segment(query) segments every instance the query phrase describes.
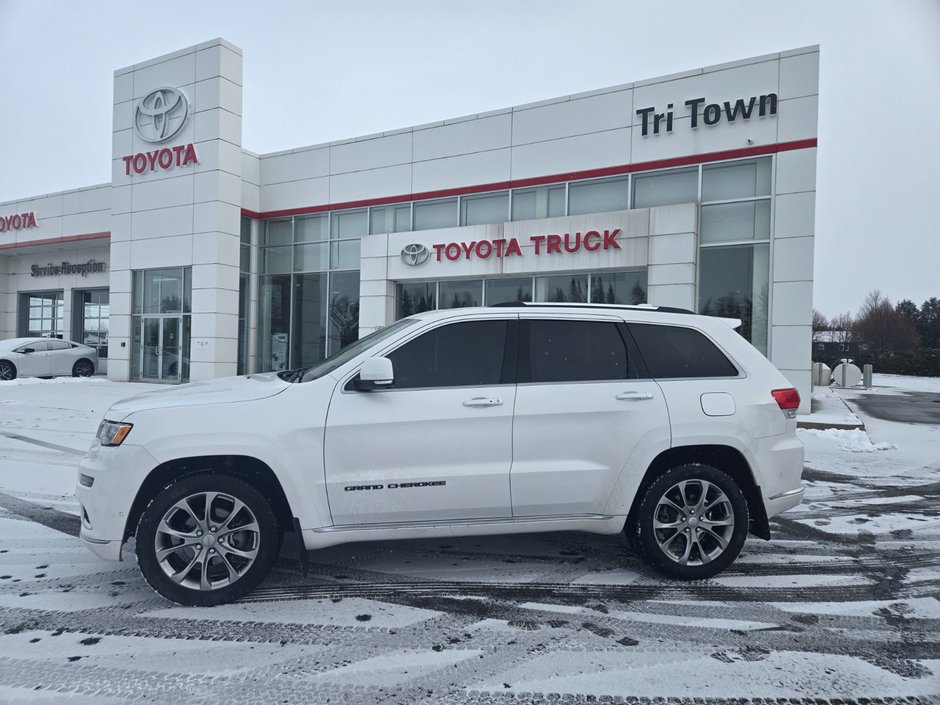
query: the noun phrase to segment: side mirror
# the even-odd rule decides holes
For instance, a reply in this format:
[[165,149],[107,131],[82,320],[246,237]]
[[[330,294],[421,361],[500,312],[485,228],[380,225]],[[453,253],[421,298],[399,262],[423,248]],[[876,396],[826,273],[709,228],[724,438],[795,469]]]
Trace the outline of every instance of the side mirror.
[[375,357],[365,361],[360,370],[359,377],[355,386],[361,391],[367,391],[391,387],[394,381],[393,366],[391,360],[385,357]]
[[29,347],[23,349],[20,351],[24,354],[34,353],[36,349]]

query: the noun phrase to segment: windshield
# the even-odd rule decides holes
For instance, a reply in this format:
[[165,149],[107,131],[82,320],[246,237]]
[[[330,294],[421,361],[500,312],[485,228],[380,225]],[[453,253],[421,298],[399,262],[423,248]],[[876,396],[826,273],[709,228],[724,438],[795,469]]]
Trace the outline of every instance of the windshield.
[[317,379],[331,372],[379,342],[394,335],[403,329],[418,322],[414,319],[402,319],[384,328],[379,329],[355,342],[319,363],[305,370],[302,377],[299,381],[305,382]]

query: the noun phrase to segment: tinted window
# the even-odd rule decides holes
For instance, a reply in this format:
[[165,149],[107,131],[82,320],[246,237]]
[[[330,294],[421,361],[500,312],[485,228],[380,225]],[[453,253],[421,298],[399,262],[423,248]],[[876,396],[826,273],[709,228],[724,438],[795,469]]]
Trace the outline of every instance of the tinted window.
[[62,350],[69,349],[72,347],[69,342],[60,340],[51,340],[48,342],[49,350]]
[[443,326],[424,334],[387,355],[393,364],[396,389],[413,388],[498,385],[501,380],[507,325],[507,321],[471,321]]
[[630,328],[646,364],[651,378],[689,378],[738,376],[738,370],[716,346],[700,332],[692,329],[674,326],[639,324],[632,324]]
[[17,352],[22,352],[27,349],[31,349],[35,352],[43,352],[49,350],[49,345],[48,341],[44,340],[40,340],[38,341],[34,341],[27,343],[19,348],[17,348]]
[[617,380],[635,377],[629,368],[626,348],[615,323],[559,320],[529,320],[528,324],[529,332],[529,345],[528,356],[532,382],[560,382]]

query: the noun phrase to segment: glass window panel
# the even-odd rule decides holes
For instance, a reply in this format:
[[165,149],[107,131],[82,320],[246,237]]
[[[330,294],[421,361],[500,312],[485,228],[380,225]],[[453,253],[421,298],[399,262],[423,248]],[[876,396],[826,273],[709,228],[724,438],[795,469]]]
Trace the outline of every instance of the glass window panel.
[[242,216],[240,223],[240,240],[241,244],[246,245],[250,244],[251,219]]
[[311,242],[322,241],[328,239],[329,233],[329,216],[325,213],[316,215],[296,218],[295,223],[295,242]]
[[327,350],[326,311],[327,293],[327,273],[322,273],[295,275],[293,279],[293,307],[290,367],[294,368],[310,366],[325,358]]
[[266,274],[284,273],[291,271],[291,247],[264,248],[263,251],[263,267],[262,271]]
[[439,294],[440,298],[439,308],[444,309],[480,306],[482,301],[482,280],[470,280],[468,281],[441,281]]
[[370,234],[410,231],[411,227],[411,208],[410,204],[381,207],[370,208]]
[[581,275],[559,275],[536,278],[536,301],[543,302],[554,302],[587,303],[588,274]]
[[635,175],[633,181],[633,208],[644,208],[685,203],[693,203],[697,201],[698,185],[698,172],[696,168],[659,172],[643,175]]
[[487,306],[499,303],[522,301],[532,301],[532,277],[500,279],[485,280],[485,301]]
[[394,388],[399,389],[468,386],[493,386],[501,383],[507,321],[468,321],[440,327],[425,333],[387,355],[392,362],[395,377]]
[[330,302],[328,322],[329,326],[328,347],[327,355],[332,355],[356,341],[359,336],[359,294],[360,280],[359,271],[331,273],[330,278]]
[[460,225],[474,225],[506,222],[509,216],[509,191],[466,196],[460,199],[461,218]]
[[133,274],[133,313],[137,314],[142,313],[143,307],[143,271],[135,271]]
[[762,200],[701,206],[701,243],[770,239],[770,200]]
[[591,303],[630,305],[642,304],[647,302],[647,271],[641,271],[591,274]]
[[[186,267],[182,269],[183,283],[183,309],[184,313],[191,313],[192,287],[192,274],[191,267]],[[187,342],[186,357],[184,362],[184,366],[187,371],[184,380],[188,380],[188,363],[189,349]]]
[[152,280],[153,287],[158,293],[160,313],[168,313],[179,312],[183,310],[183,303],[182,292],[183,284],[181,270],[162,270],[154,273]]
[[422,282],[420,283],[412,283],[398,284],[397,291],[397,318],[403,318],[414,314],[436,309],[436,282]]
[[290,274],[261,278],[259,293],[258,350],[258,365],[260,371],[278,371],[287,369],[290,326],[290,307],[291,279]]
[[250,271],[250,254],[251,250],[250,246],[240,245],[240,272],[246,272]]
[[512,194],[512,221],[555,217],[565,216],[565,185],[556,185],[535,188],[514,190]]
[[628,178],[622,178],[583,182],[574,182],[569,185],[569,205],[568,214],[572,215],[628,209]]
[[700,332],[692,329],[676,326],[645,324],[630,324],[630,329],[647,365],[651,378],[689,378],[738,376],[738,371],[719,348]]
[[707,166],[703,168],[702,183],[702,201],[726,200],[770,195],[771,185],[771,157],[767,157],[751,161]]
[[331,268],[336,269],[359,269],[360,265],[360,260],[361,240],[356,239],[336,242],[331,243]]
[[292,238],[292,224],[291,220],[281,220],[279,221],[266,221],[265,228],[264,246],[275,246],[291,244]]
[[417,203],[414,204],[414,230],[422,230],[458,226],[457,198]]
[[702,314],[741,319],[743,323],[737,331],[763,353],[767,355],[767,329],[769,294],[769,244],[700,248],[699,310]]
[[333,239],[360,237],[368,233],[368,213],[366,209],[360,209],[362,210],[333,212],[331,215],[331,235]]
[[303,245],[297,245],[294,249],[294,271],[326,271],[329,267],[329,255],[330,243],[325,242]]
[[529,360],[532,382],[570,382],[626,379],[631,376],[628,369],[627,350],[615,323],[578,321],[529,320],[528,324],[529,332]]

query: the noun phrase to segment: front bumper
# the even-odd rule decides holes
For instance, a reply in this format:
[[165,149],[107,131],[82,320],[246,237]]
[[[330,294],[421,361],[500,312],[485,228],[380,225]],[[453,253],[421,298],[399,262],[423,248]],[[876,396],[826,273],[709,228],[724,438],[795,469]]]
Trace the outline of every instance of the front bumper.
[[805,492],[805,487],[801,485],[797,488],[782,493],[769,498],[765,500],[765,507],[768,517],[775,516],[789,509],[798,505],[802,502]]
[[121,560],[121,551],[131,507],[144,480],[158,462],[142,447],[125,444],[117,447],[102,447],[96,442],[78,464],[79,480],[76,486],[75,495],[81,506],[82,525],[80,537],[85,546],[101,557],[110,560]]

